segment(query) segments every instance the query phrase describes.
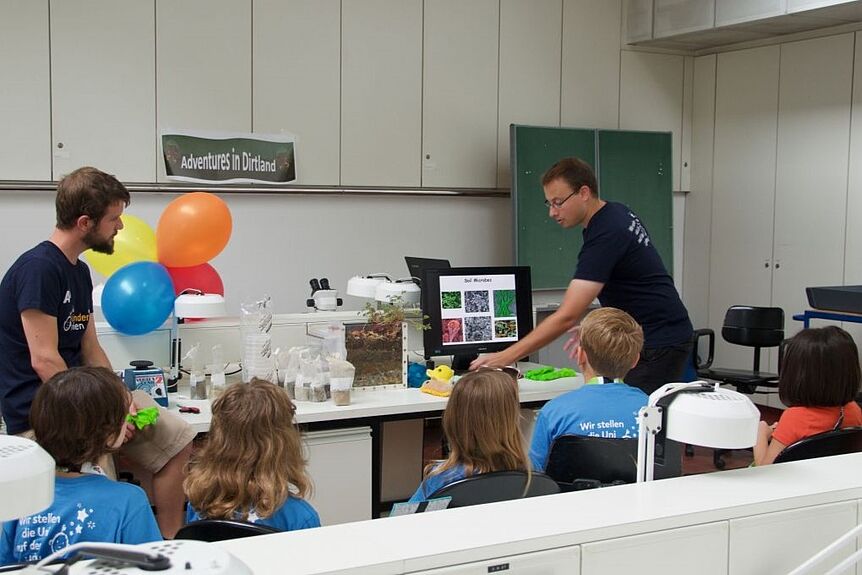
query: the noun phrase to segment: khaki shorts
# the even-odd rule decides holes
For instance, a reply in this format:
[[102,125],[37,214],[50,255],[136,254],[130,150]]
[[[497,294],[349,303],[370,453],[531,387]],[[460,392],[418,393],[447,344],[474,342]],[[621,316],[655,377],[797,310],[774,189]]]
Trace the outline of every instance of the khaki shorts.
[[158,473],[169,460],[175,456],[193,440],[196,434],[188,423],[175,414],[159,406],[149,395],[142,391],[137,390],[132,393],[135,406],[139,409],[151,407],[159,407],[160,414],[156,423],[141,430],[136,430],[134,438],[120,449],[120,454],[139,464],[152,473]]

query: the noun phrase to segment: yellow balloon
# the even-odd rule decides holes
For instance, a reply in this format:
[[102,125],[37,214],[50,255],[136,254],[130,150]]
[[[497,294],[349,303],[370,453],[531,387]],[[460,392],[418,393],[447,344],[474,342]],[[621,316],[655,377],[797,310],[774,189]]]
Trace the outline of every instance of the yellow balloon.
[[110,255],[95,252],[91,250],[86,250],[83,255],[90,266],[104,276],[108,277],[121,267],[131,263],[142,261],[157,261],[157,253],[155,232],[148,224],[138,217],[125,213],[121,217],[124,226],[114,238],[114,252]]

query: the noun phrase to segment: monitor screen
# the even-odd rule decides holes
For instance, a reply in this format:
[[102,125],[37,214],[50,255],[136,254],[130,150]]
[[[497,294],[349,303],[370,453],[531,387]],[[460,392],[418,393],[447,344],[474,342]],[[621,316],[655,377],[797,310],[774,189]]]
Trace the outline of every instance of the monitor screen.
[[533,329],[530,267],[522,266],[506,267],[476,267],[427,270],[423,279],[422,308],[430,328],[424,331],[425,357],[448,355],[456,356],[455,369],[466,369],[470,359],[481,353],[499,351],[516,342]]
[[434,269],[447,269],[451,267],[450,262],[445,259],[438,259],[414,257],[410,256],[405,256],[405,261],[410,274],[414,278],[419,281],[417,283],[421,288],[421,283],[427,270]]

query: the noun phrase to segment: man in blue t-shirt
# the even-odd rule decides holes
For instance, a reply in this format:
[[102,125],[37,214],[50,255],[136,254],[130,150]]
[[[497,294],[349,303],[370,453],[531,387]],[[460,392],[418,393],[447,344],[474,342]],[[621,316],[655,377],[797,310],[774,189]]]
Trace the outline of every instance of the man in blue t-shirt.
[[[57,373],[76,366],[112,367],[98,340],[92,316],[92,284],[89,267],[78,257],[88,249],[107,254],[113,253],[114,237],[123,227],[121,215],[130,202],[130,193],[116,178],[91,167],[83,167],[63,177],[58,184],[56,200],[56,226],[50,238],[20,256],[7,271],[0,284],[0,408],[9,434],[29,433],[30,407],[38,387]],[[159,525],[165,537],[171,537],[183,524],[183,470],[190,454],[194,433],[188,424],[172,414],[163,411],[157,424],[137,433],[130,425],[127,435],[131,442],[125,447],[130,457],[153,474],[153,496],[157,508]]]
[[476,358],[471,367],[508,365],[548,344],[568,330],[574,335],[565,346],[573,356],[578,340],[577,323],[596,297],[603,306],[615,307],[628,312],[643,329],[645,341],[638,364],[626,377],[626,382],[650,393],[666,383],[679,381],[691,352],[693,330],[686,310],[647,230],[637,215],[622,204],[600,200],[595,174],[588,164],[577,158],[566,158],[553,165],[541,179],[550,216],[563,228],[583,226],[583,244],[578,257],[577,267],[559,308],[524,338],[504,351]]
[[616,308],[604,307],[590,312],[581,324],[580,341],[575,353],[579,365],[583,371],[585,386],[557,397],[546,404],[538,414],[530,447],[530,459],[535,470],[544,472],[554,440],[563,435],[578,435],[609,438],[636,438],[638,434],[637,413],[647,402],[648,396],[640,390],[623,383],[623,378],[637,362],[643,345],[643,331],[630,315]]

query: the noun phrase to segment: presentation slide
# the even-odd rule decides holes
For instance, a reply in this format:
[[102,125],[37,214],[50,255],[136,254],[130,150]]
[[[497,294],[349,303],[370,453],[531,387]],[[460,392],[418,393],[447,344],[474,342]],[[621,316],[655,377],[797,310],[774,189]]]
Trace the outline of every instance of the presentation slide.
[[506,342],[514,342],[518,340],[518,329],[516,313],[515,274],[496,275],[440,276],[440,300],[442,323],[442,338],[443,346],[468,343]]

